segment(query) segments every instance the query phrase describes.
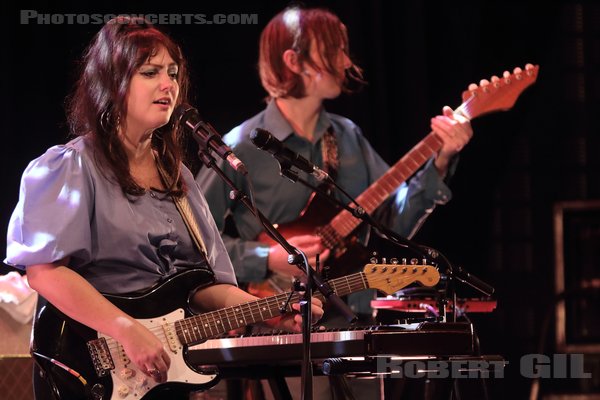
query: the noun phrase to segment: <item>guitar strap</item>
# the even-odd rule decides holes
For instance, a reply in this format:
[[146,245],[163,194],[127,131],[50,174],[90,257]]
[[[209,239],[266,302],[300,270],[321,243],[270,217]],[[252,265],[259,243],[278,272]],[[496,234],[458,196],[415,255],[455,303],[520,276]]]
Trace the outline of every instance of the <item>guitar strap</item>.
[[[208,264],[208,253],[197,223],[196,219],[195,219],[188,200],[186,196],[177,197],[175,196],[171,196],[188,230],[193,241],[197,248],[204,256]],[[167,176],[160,162],[156,159],[156,164],[159,172],[164,183],[167,184],[166,176]]]
[[172,196],[174,202],[178,210],[182,216],[185,224],[195,244],[198,249],[204,256],[208,263],[208,256],[205,244],[202,238],[199,228],[192,212],[191,207],[188,200],[186,196],[178,197]]
[[321,150],[322,148],[323,170],[334,180],[336,179],[339,166],[339,158],[337,140],[335,133],[332,126],[329,126],[322,138],[322,143]]

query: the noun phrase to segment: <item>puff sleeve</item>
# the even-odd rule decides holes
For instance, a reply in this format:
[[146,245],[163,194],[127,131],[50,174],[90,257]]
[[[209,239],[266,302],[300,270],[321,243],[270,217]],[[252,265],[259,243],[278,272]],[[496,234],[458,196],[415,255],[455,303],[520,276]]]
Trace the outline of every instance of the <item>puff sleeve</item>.
[[7,238],[7,255],[5,263],[20,268],[36,264],[53,262],[68,256],[79,264],[85,264],[91,258],[91,224],[93,189],[93,181],[86,165],[86,159],[74,146],[62,145],[52,147],[44,154],[30,163],[22,176],[18,203],[10,219]]

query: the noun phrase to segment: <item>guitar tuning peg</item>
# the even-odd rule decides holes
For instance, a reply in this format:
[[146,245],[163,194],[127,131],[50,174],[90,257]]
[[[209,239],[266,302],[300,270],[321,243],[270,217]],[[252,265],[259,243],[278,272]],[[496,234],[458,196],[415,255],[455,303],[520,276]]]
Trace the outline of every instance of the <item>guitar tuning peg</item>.
[[407,263],[407,259],[406,258],[402,258],[402,262],[401,263],[402,265],[406,265]]
[[397,265],[398,263],[398,259],[396,258],[391,258],[390,260],[391,264]]
[[378,263],[378,259],[375,257],[371,257],[369,261],[370,261],[371,264],[376,264]]
[[416,265],[418,264],[418,260],[415,258],[411,258],[410,263],[412,265]]
[[382,259],[382,264],[386,264],[387,262],[387,260],[384,256]]
[[422,260],[422,265],[427,265],[427,261],[424,257]]
[[525,72],[527,75],[528,76],[532,76],[534,72],[534,68],[535,68],[533,64],[528,63],[528,64],[525,65]]

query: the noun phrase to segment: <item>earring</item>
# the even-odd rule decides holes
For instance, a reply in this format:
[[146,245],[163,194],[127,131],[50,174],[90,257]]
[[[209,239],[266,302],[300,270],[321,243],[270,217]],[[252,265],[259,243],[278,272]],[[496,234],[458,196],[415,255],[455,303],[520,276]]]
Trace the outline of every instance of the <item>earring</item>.
[[109,132],[118,126],[120,122],[120,119],[121,118],[117,117],[113,124],[113,118],[112,111],[111,109],[107,109],[102,112],[100,116],[99,121],[101,127],[104,131]]
[[104,110],[101,114],[99,120],[100,125],[103,130],[107,132],[110,130],[109,128],[111,124],[111,120],[112,114],[109,110]]

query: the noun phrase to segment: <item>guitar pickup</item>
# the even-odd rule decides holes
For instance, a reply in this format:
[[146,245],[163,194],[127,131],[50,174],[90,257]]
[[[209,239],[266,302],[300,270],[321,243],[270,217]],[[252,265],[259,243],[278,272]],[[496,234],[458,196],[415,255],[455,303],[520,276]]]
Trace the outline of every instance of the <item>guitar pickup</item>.
[[109,350],[108,345],[105,338],[103,337],[97,339],[86,342],[94,368],[98,377],[102,377],[115,368],[114,362]]
[[[177,354],[177,352],[181,347],[178,340],[176,332],[174,328],[174,324],[168,323],[162,324],[162,326],[166,341],[171,351],[175,354]],[[197,327],[191,327],[195,335],[197,335]]]

